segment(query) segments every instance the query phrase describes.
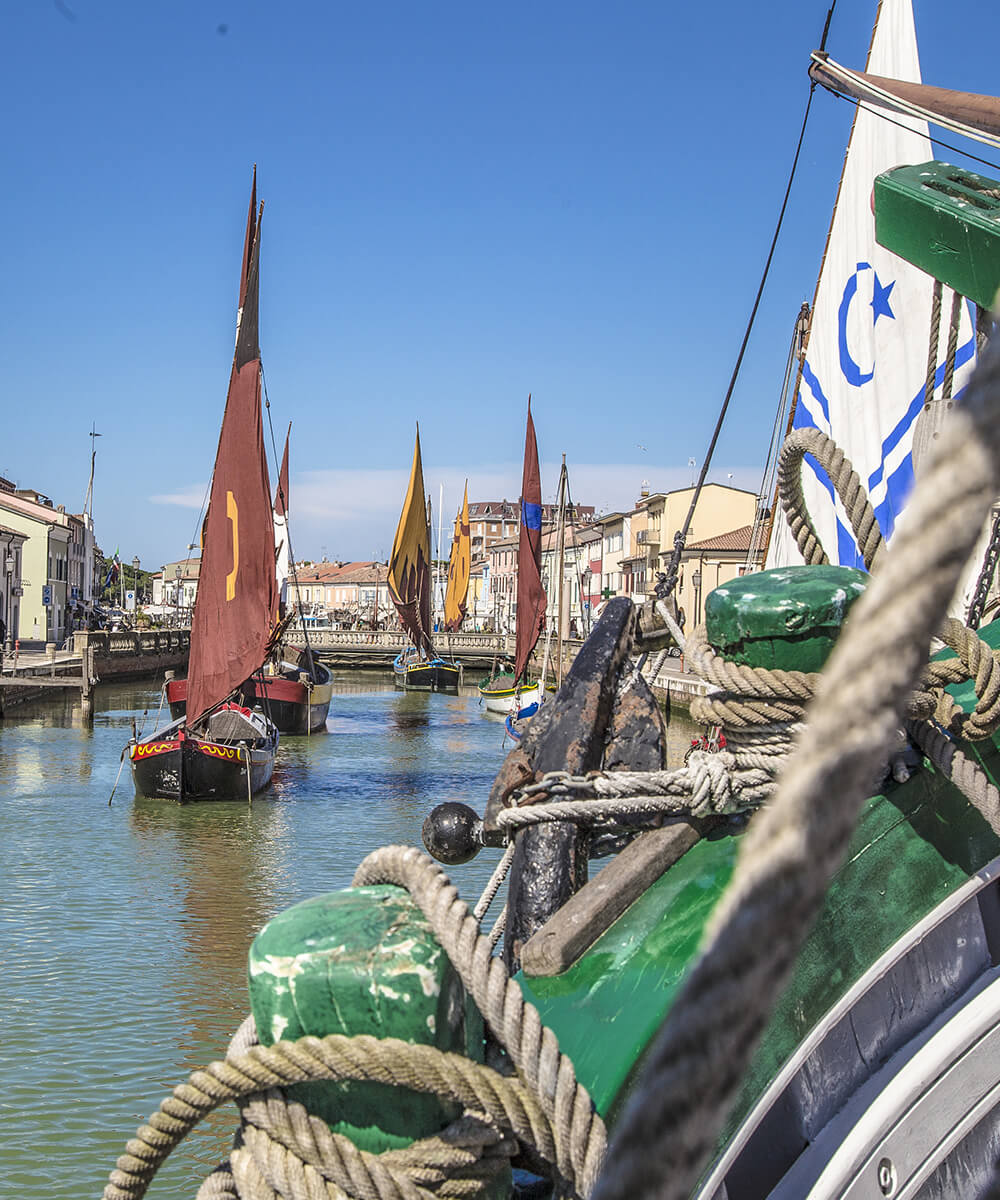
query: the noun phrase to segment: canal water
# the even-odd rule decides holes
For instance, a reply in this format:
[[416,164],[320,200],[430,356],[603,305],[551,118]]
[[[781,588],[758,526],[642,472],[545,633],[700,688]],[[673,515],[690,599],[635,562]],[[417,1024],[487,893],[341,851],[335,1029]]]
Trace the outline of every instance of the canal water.
[[[0,737],[0,1199],[65,1200],[98,1195],[126,1141],[172,1088],[196,1069],[224,1055],[229,1039],[247,1012],[246,953],[255,932],[276,912],[316,894],[348,886],[357,865],[370,850],[389,843],[420,844],[420,826],[432,806],[446,800],[462,800],[480,811],[508,748],[500,721],[483,713],[474,688],[455,695],[402,693],[385,677],[349,672],[337,677],[326,734],[282,740],[272,785],[252,802],[181,805],[135,796],[127,766],[117,775],[133,717],[153,728],[160,693],[154,682],[99,687],[92,729],[83,726],[77,701],[67,694],[8,712]],[[236,1111],[227,1105],[185,1140],[151,1185],[151,1196],[193,1197],[201,1180],[227,1153]],[[492,849],[450,873],[464,898],[473,905],[500,854]],[[670,761],[678,764],[693,731],[686,714],[675,709],[670,724]]]

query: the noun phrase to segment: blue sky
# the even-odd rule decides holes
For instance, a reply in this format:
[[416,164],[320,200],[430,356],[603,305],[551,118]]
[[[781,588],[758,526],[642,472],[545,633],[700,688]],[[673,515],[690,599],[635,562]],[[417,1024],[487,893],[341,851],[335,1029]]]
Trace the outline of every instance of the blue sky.
[[[443,485],[447,527],[467,475],[472,499],[518,495],[526,397],[531,391],[547,499],[555,491],[559,455],[566,453],[575,500],[611,510],[634,502],[643,478],[657,491],[686,485],[703,459],[763,266],[808,92],[808,52],[818,44],[828,4],[797,0],[762,6],[719,0],[711,5],[558,3],[496,6],[185,0],[159,5],[108,0],[39,0],[6,7],[0,207],[4,241],[0,311],[3,408],[0,473],[79,511],[87,484],[91,423],[99,429],[95,514],[99,543],[155,568],[192,542],[216,444],[232,356],[237,277],[252,164],[265,205],[261,276],[261,345],[276,440],[292,420],[292,535],[297,557],[366,557],[389,552],[419,419],[427,484],[436,506]],[[794,319],[802,301],[811,299],[852,114],[848,104],[818,92],[783,239],[711,478],[757,489]],[[994,94],[1000,12],[964,1],[914,0],[925,81]],[[874,0],[838,0],[827,49],[842,63],[862,67],[874,16]]]

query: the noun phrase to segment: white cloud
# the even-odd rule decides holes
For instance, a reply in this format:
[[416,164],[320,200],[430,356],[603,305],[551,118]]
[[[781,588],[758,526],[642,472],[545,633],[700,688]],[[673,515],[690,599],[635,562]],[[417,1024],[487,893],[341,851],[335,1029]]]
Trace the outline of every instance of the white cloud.
[[[345,468],[306,472],[292,478],[290,486],[292,531],[296,556],[303,558],[327,557],[349,559],[388,556],[409,477],[408,469]],[[689,467],[662,466],[641,462],[625,464],[569,464],[569,490],[575,503],[594,506],[600,511],[630,510],[638,499],[643,480],[648,481],[651,491],[667,491],[690,486],[698,472]],[[450,535],[450,525],[459,504],[467,477],[470,500],[501,499],[516,500],[520,492],[521,463],[479,465],[467,471],[460,467],[424,465],[424,483],[432,502],[432,523],[437,537],[441,491],[443,485],[443,527],[445,543]],[[708,479],[755,492],[759,486],[761,469],[749,467],[722,467],[709,473]],[[555,501],[558,485],[559,463],[541,463],[543,500]]]
[[204,482],[200,484],[192,484],[173,493],[154,495],[149,497],[150,503],[200,510],[207,502],[207,486]]

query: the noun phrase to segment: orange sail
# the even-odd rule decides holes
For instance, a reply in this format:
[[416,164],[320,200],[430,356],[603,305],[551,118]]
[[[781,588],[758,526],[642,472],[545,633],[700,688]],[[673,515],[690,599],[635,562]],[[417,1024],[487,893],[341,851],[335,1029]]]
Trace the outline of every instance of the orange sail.
[[456,518],[449,564],[447,587],[444,606],[444,628],[451,633],[460,629],[467,612],[466,604],[471,572],[471,543],[466,482],[462,507]]
[[435,656],[430,631],[431,585],[430,542],[424,490],[419,432],[418,427],[409,485],[395,536],[388,569],[387,584],[401,621],[414,646],[429,657]]
[[261,359],[258,328],[260,217],[251,198],[245,257],[245,277],[241,283],[242,310],[204,530],[204,544],[199,583],[192,623],[186,721],[190,724],[221,702],[261,667],[266,655],[277,597],[271,496],[262,425],[261,394]]

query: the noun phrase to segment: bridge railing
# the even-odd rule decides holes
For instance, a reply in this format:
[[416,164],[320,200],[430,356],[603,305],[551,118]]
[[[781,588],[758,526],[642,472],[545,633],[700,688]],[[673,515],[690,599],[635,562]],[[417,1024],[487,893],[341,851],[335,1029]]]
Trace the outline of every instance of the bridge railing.
[[137,657],[148,655],[158,655],[188,651],[190,644],[190,631],[186,629],[160,629],[135,631],[78,631],[73,634],[73,653],[82,655],[86,648],[92,647],[98,659]]
[[[336,630],[309,629],[308,640],[311,647],[319,651],[340,649],[361,651],[370,650],[397,653],[411,643],[405,633],[393,631]],[[433,635],[435,648],[444,655],[466,653],[482,655],[512,654],[514,650],[514,636],[491,633],[438,633]],[[287,640],[294,645],[300,644],[305,640],[300,631],[291,631]]]

